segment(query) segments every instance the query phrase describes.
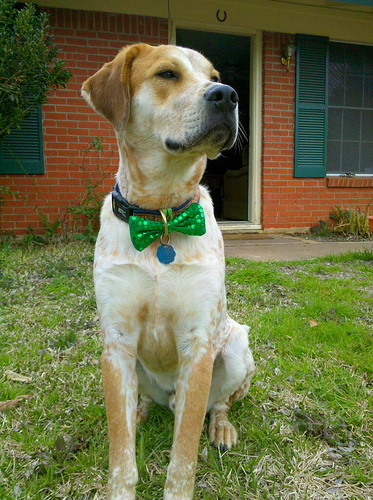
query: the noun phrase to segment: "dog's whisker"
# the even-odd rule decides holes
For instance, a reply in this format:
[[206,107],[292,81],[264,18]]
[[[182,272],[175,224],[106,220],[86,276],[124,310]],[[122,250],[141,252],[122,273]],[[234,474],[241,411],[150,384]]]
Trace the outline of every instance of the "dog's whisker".
[[242,132],[240,128],[239,130],[236,141],[234,145],[234,150],[237,152],[241,152],[246,144],[247,142],[247,138]]
[[248,136],[246,131],[244,127],[240,121],[239,121],[238,125],[239,127],[239,131],[243,137],[246,141],[248,140]]

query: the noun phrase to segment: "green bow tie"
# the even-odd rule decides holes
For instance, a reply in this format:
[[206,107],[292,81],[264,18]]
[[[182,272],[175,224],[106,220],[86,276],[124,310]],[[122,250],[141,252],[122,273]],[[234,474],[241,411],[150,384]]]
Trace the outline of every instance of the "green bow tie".
[[[141,251],[151,244],[165,233],[164,221],[157,221],[147,220],[141,217],[135,216],[130,216],[129,221],[130,234],[131,240],[136,250]],[[197,203],[192,203],[186,210],[173,219],[167,222],[168,232],[176,231],[185,234],[195,236],[201,236],[206,232],[204,211],[202,207]]]

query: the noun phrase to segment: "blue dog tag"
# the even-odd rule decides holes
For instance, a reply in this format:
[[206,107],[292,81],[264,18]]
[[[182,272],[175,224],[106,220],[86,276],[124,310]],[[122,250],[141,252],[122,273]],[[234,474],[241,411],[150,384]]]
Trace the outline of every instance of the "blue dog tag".
[[161,244],[157,249],[157,257],[160,262],[167,265],[168,264],[173,262],[175,258],[176,254],[176,253],[173,247],[169,244],[165,244],[165,245]]

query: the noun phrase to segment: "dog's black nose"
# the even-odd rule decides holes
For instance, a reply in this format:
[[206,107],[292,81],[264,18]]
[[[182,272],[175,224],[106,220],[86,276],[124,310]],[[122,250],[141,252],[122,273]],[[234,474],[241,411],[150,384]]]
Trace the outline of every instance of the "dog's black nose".
[[224,111],[232,110],[237,106],[239,99],[237,94],[235,90],[231,87],[227,85],[219,84],[211,85],[207,90],[204,95],[204,99],[208,101],[212,102],[218,107]]

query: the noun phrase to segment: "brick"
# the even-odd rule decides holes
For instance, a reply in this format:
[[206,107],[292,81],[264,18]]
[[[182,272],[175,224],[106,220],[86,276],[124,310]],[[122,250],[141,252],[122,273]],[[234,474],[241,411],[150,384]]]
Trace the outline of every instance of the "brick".
[[102,31],[107,32],[109,31],[109,28],[108,15],[106,12],[102,12],[101,15],[101,27]]
[[117,16],[112,14],[109,14],[108,25],[108,30],[111,32],[117,33]]
[[76,14],[78,18],[78,29],[81,30],[86,30],[87,26],[87,22],[86,13],[85,11],[80,11]]
[[130,16],[130,33],[132,34],[136,34],[136,36],[139,32],[138,25],[138,16],[132,16],[134,15]]
[[94,29],[94,19],[95,13],[93,12],[86,12],[86,29],[90,31],[93,31]]
[[98,32],[102,30],[101,19],[101,13],[95,13],[94,18],[93,24],[94,26],[95,31]]
[[106,33],[102,33],[101,32],[100,37],[103,42],[108,41],[114,40],[118,40],[118,36],[117,33],[114,33],[108,32]]

